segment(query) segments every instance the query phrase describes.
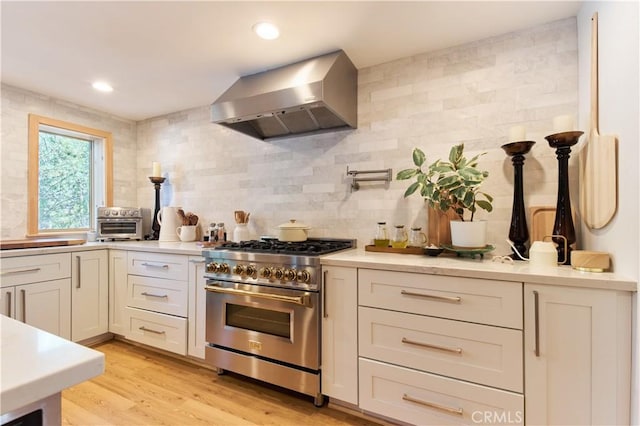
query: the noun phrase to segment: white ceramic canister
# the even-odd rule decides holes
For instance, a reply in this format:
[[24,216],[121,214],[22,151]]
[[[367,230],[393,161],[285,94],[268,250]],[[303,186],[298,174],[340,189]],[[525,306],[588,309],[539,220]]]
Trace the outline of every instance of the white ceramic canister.
[[233,242],[239,242],[251,240],[249,231],[246,223],[240,223],[235,226],[233,233]]

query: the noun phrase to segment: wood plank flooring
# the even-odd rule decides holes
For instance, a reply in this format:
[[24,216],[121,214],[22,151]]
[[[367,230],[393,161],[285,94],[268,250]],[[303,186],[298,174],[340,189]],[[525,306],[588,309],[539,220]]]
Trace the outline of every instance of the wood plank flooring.
[[113,340],[93,347],[106,355],[106,367],[103,375],[63,391],[62,396],[62,425],[185,425],[376,425],[368,420],[326,407],[317,408],[309,398],[233,374],[218,375],[211,370],[121,341]]

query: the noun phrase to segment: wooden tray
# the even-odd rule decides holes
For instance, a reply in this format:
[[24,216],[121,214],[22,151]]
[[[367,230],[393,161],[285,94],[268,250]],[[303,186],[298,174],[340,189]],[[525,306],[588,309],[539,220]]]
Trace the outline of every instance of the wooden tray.
[[365,251],[378,252],[394,253],[403,254],[420,254],[420,255],[424,254],[423,248],[417,247],[397,248],[389,247],[391,246],[385,247],[380,247],[372,245],[365,245]]
[[82,239],[73,239],[51,238],[31,238],[33,239],[7,240],[0,241],[0,250],[35,248],[77,245],[84,244],[86,241]]

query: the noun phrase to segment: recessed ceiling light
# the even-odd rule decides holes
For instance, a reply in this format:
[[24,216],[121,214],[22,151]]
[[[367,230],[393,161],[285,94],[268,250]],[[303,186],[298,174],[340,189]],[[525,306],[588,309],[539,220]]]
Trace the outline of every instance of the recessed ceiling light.
[[279,38],[279,29],[273,24],[266,22],[260,22],[255,24],[252,28],[255,33],[260,37],[266,40],[271,40]]
[[92,87],[96,90],[103,92],[111,92],[113,91],[113,87],[109,84],[103,81],[97,81],[92,84]]

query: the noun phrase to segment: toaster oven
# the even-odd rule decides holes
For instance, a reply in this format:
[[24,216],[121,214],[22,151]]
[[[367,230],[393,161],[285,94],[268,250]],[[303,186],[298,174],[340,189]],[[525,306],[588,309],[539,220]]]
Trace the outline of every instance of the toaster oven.
[[144,237],[144,213],[142,208],[136,207],[98,207],[97,216],[97,240],[101,241],[114,240],[142,240]]

